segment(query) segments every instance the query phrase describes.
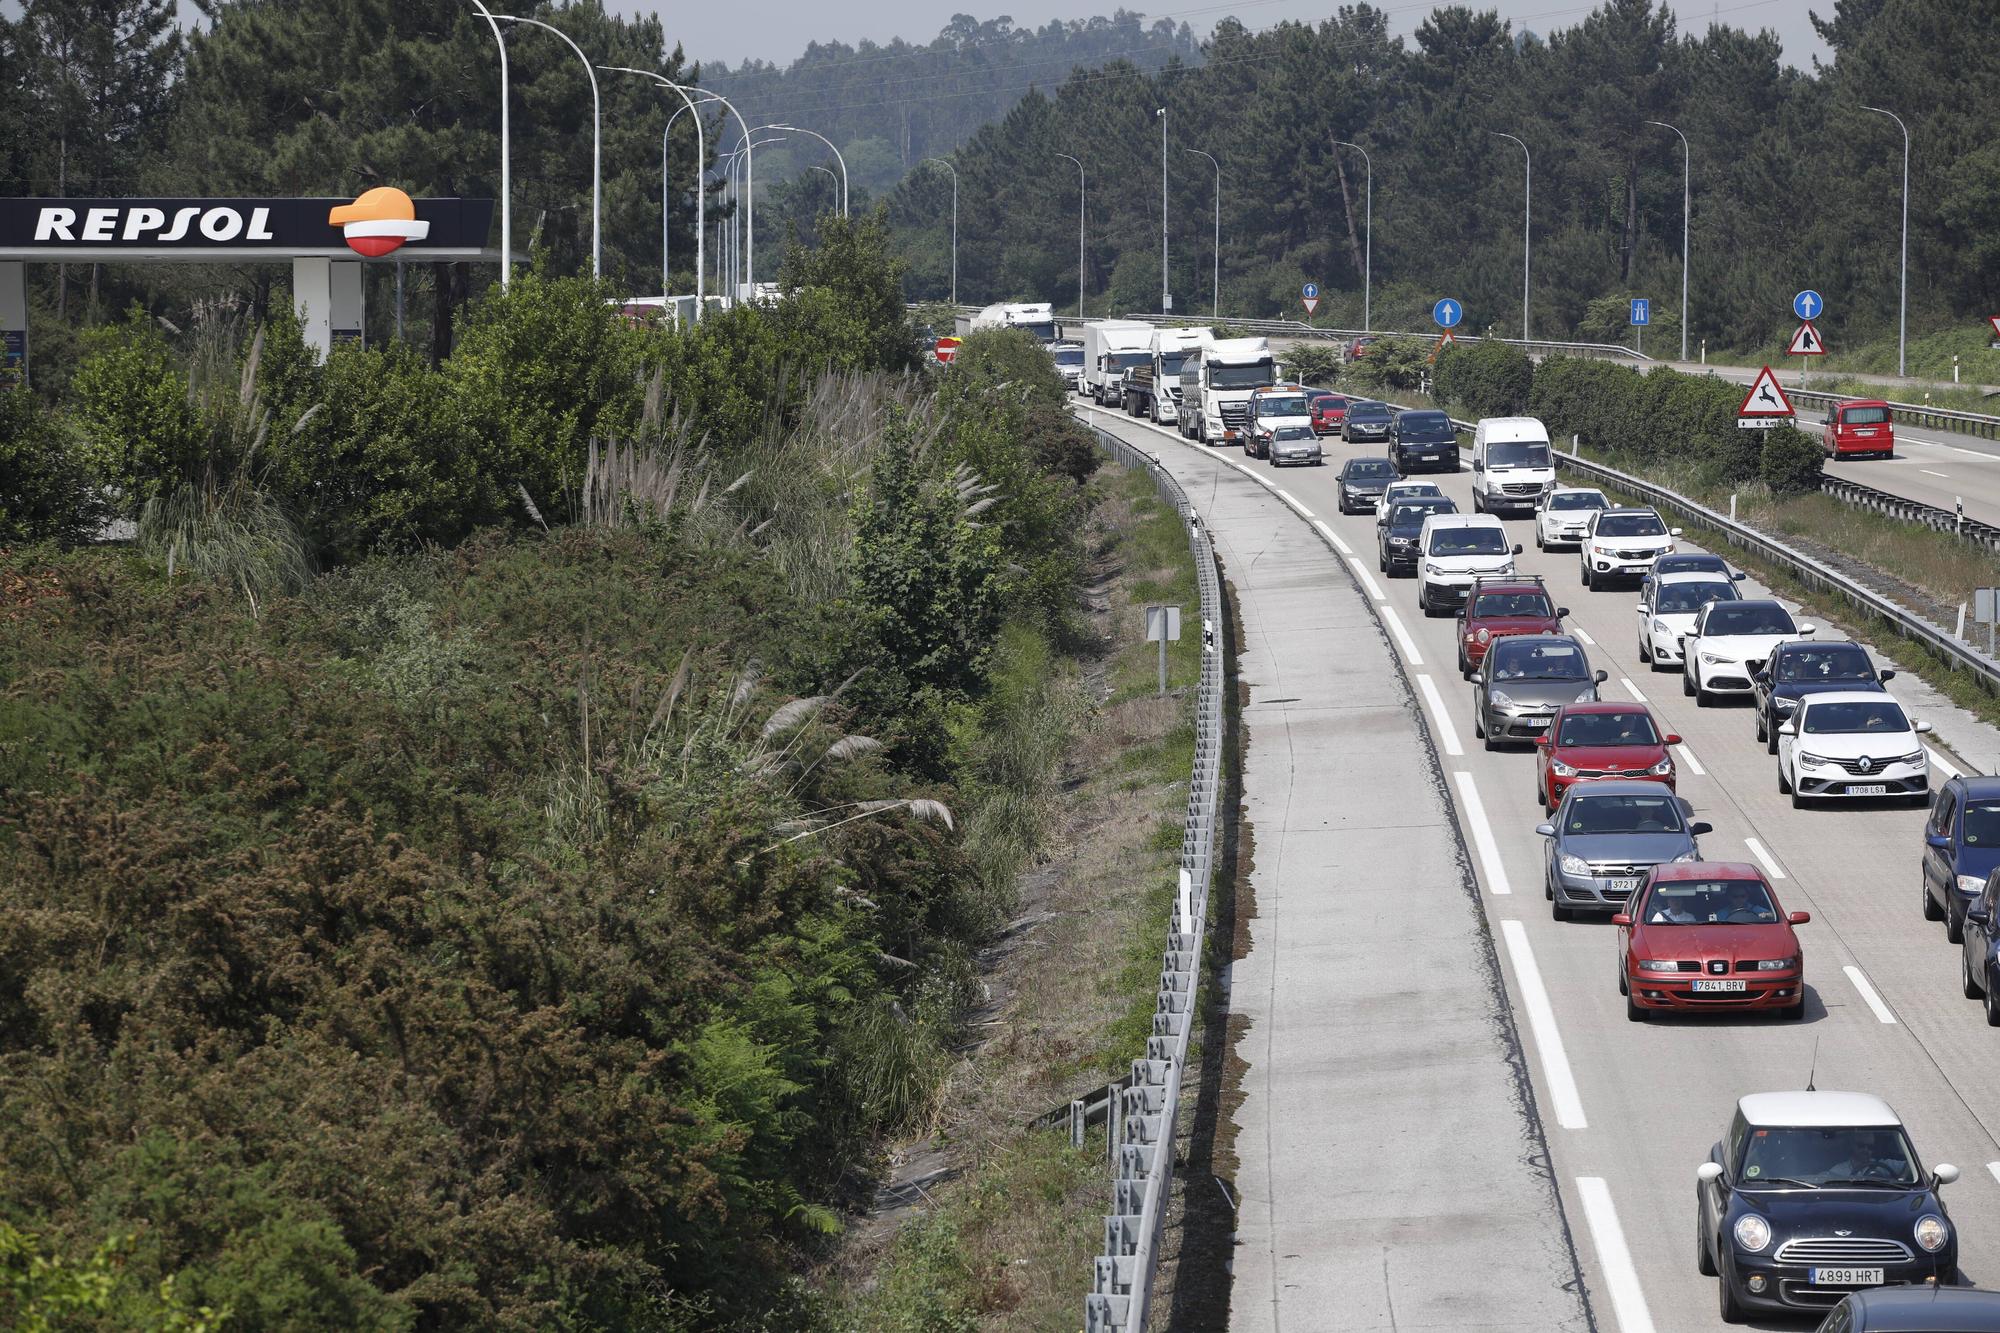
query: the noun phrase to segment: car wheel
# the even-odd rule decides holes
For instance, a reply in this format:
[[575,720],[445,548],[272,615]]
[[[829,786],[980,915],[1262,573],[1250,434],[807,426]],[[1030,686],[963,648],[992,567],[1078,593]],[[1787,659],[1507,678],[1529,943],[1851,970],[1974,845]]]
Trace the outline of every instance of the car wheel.
[[1696,688],[1688,671],[1684,668],[1682,675],[1683,695],[1689,697],[1694,697],[1696,693]]
[[1717,1270],[1711,1254],[1708,1240],[1702,1221],[1700,1207],[1696,1209],[1697,1238],[1697,1270],[1704,1277],[1717,1277]]
[[1973,977],[1969,961],[1963,949],[1960,950],[1961,971],[1961,988],[1963,996],[1968,999],[1977,999],[1981,998],[1981,992],[1977,983]]
[[1791,805],[1794,810],[1802,810],[1806,808],[1806,798],[1794,788],[1790,792]]
[[1539,524],[1537,524],[1535,536],[1535,542],[1536,546],[1539,551],[1546,551],[1547,548]]
[[1985,1020],[1989,1027],[2000,1027],[2000,992],[1990,986],[1986,990],[1983,1007]]
[[1628,990],[1625,1005],[1625,1014],[1628,1022],[1639,1023],[1645,1023],[1648,1019],[1649,1015],[1647,1010],[1640,1006]]
[[1764,712],[1761,707],[1757,709],[1755,721],[1756,739],[1759,743],[1766,743],[1768,739],[1768,729],[1766,725]]
[[1697,708],[1707,708],[1713,706],[1717,697],[1711,692],[1702,687],[1697,679],[1694,694]]
[[1718,1314],[1722,1323],[1734,1325],[1743,1323],[1746,1317],[1746,1312],[1737,1297],[1731,1277],[1725,1271],[1718,1276],[1719,1306]]
[[1558,922],[1569,922],[1573,920],[1573,912],[1562,903],[1560,899],[1552,896],[1551,903],[1551,911],[1552,919]]
[[[1928,882],[1920,876],[1920,895],[1923,918],[1927,921],[1936,921],[1945,917],[1945,913],[1929,892]],[[1956,925],[1955,920],[1947,923],[1948,934]]]
[[1475,514],[1484,512],[1482,493],[1476,486],[1472,494],[1472,499],[1473,509]]
[[1486,736],[1483,722],[1484,708],[1476,705],[1473,720],[1474,737],[1482,739]]
[[1653,665],[1653,658],[1647,638],[1642,634],[1638,643],[1638,657],[1640,662],[1649,666]]
[[1594,591],[1596,587],[1595,575],[1586,561],[1582,566],[1582,584],[1588,590]]
[[1777,771],[1778,792],[1782,795],[1792,794],[1792,787],[1789,775],[1781,762]]
[[1799,1021],[1804,1017],[1805,1005],[1802,986],[1800,998],[1791,1005],[1781,1008],[1778,1015],[1782,1021]]

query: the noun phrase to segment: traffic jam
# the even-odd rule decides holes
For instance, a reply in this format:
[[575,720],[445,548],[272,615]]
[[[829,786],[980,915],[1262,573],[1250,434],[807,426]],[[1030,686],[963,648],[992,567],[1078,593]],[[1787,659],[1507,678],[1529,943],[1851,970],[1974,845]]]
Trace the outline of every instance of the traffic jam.
[[[2000,778],[1975,776],[1937,752],[1930,722],[1912,715],[1870,653],[1764,594],[1723,557],[1693,548],[1662,513],[1559,478],[1549,432],[1530,416],[1480,419],[1465,450],[1446,415],[1286,382],[1266,349],[1262,384],[1240,372],[1257,350],[1218,342],[1223,354],[1212,378],[1198,349],[1185,359],[1172,426],[1181,439],[1244,451],[1243,471],[1324,464],[1337,513],[1372,519],[1376,584],[1351,543],[1315,521],[1370,593],[1410,664],[1422,659],[1395,606],[1401,584],[1419,620],[1448,620],[1472,743],[1488,753],[1519,755],[1518,792],[1532,791],[1542,894],[1552,921],[1604,926],[1603,992],[1633,1025],[1793,1024],[1826,1012],[1825,979],[1812,963],[1814,913],[1795,905],[1798,885],[1754,838],[1746,856],[1703,844],[1715,830],[1688,794],[1688,768],[1704,773],[1675,727],[1625,671],[1678,684],[1682,705],[1706,715],[1741,716],[1740,745],[1760,755],[1767,781],[1799,819],[1841,820],[1843,812],[1924,811],[1896,823],[1921,902],[1894,897],[1958,948],[1963,996],[2000,1027]],[[1873,1328],[2000,1329],[2000,1292],[1981,1291],[1960,1263],[1960,1238],[1944,1196],[1960,1169],[1927,1159],[1893,1105],[1898,1089],[1822,1091],[1827,1071],[1789,1064],[1791,1045],[1761,1086],[1743,1087],[1706,1160],[1687,1163],[1694,1236],[1686,1262],[1714,1284],[1715,1311],[1725,1325],[1773,1317],[1844,1333]],[[1578,626],[1566,601],[1627,598],[1632,666],[1608,661],[1604,638]],[[1884,428],[1864,407],[1828,426],[1829,448],[1874,438],[1849,432]],[[1949,1310],[1946,1323],[1894,1323],[1906,1301]],[[1433,737],[1458,754],[1455,723],[1433,716]],[[1573,557],[1575,585],[1558,594],[1556,570]],[[1889,1022],[1876,991],[1861,996]]]

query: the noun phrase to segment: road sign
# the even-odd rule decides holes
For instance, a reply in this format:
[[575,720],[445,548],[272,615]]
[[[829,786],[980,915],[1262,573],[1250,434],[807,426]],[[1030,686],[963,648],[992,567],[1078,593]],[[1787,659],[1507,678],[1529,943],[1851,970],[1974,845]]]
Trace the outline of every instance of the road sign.
[[1817,356],[1826,354],[1825,345],[1814,324],[1810,321],[1804,321],[1794,334],[1787,348],[1787,354],[1797,356]]
[[1461,322],[1463,315],[1462,305],[1451,298],[1443,298],[1435,304],[1433,313],[1434,321],[1441,327],[1447,330],[1454,328]]
[[1446,347],[1455,345],[1456,340],[1454,335],[1448,327],[1437,339],[1427,360],[1434,365],[1438,356]]
[[1994,330],[1996,337],[2000,337],[2000,315],[1989,316],[1989,323]]
[[938,338],[934,351],[934,357],[941,365],[952,361],[961,343],[959,338],[951,336]]
[[1738,412],[1739,422],[1764,420],[1773,422],[1793,417],[1796,413],[1769,365],[1763,367],[1751,384]]
[[1320,295],[1318,283],[1309,281],[1302,285],[1302,298],[1308,301],[1317,301]]
[[1308,317],[1314,316],[1321,299],[1318,294],[1318,286],[1314,283],[1306,283],[1303,288],[1302,303]]
[[1824,303],[1819,293],[1811,289],[1805,289],[1795,295],[1792,305],[1793,311],[1803,321],[1813,321],[1823,313]]
[[1643,327],[1650,325],[1650,298],[1630,298],[1630,323],[1635,326]]

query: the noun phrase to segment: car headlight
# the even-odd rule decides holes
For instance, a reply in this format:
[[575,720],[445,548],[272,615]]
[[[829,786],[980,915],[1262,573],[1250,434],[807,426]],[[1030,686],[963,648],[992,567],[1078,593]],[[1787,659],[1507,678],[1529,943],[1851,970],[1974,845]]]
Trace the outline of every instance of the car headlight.
[[1776,959],[1758,960],[1755,964],[1755,969],[1759,971],[1784,971],[1794,969],[1798,964],[1797,956]]
[[1497,572],[1501,575],[1506,576],[1513,576],[1517,572],[1515,564],[1510,558]]
[[1699,855],[1698,850],[1690,849],[1690,850],[1674,857],[1673,861],[1677,863],[1686,862],[1692,862],[1699,859]]
[[1802,767],[1810,767],[1831,766],[1834,761],[1811,753],[1802,751],[1797,754],[1797,760]]
[[1562,872],[1569,875],[1587,877],[1591,875],[1591,870],[1587,862],[1571,854],[1565,853],[1559,857],[1559,866]]
[[1986,882],[1983,877],[1977,876],[1959,875],[1956,879],[1957,887],[1960,892],[1971,894],[1976,894],[1983,891]]
[[1799,706],[1800,701],[1795,698],[1774,697],[1772,701],[1773,706],[1777,711],[1788,713],[1796,710]]
[[1483,627],[1477,631],[1476,638],[1479,643],[1484,644],[1490,641],[1490,629]]
[[1488,699],[1490,705],[1502,708],[1515,708],[1515,701],[1504,692],[1496,690],[1490,693]]
[[1443,567],[1431,562],[1426,561],[1424,565],[1424,573],[1441,577],[1445,575],[1446,571]]
[[1665,776],[1671,774],[1673,770],[1673,765],[1670,757],[1663,757],[1660,761],[1647,770],[1650,776]]
[[1942,1249],[1949,1240],[1950,1236],[1949,1228],[1942,1218],[1936,1215],[1926,1215],[1919,1220],[1914,1229],[1914,1236],[1920,1246],[1928,1252],[1935,1253]]
[[1415,542],[1413,538],[1399,537],[1393,536],[1389,538],[1389,545],[1399,547],[1409,547],[1414,546]]
[[1651,623],[1651,628],[1655,633],[1664,634],[1670,633],[1670,627],[1660,619],[1654,618]]
[[1755,1253],[1763,1250],[1770,1244],[1771,1230],[1767,1220],[1754,1214],[1746,1214],[1737,1221],[1734,1228],[1734,1235],[1737,1245],[1744,1250]]
[[1591,548],[1592,552],[1599,555],[1609,556],[1613,553],[1612,549],[1598,544],[1593,544]]
[[1645,972],[1653,972],[1672,973],[1680,971],[1678,961],[1673,959],[1641,959],[1638,963],[1638,970]]
[[1586,703],[1598,701],[1598,693],[1594,684],[1585,688],[1576,698],[1575,702]]
[[1702,663],[1711,666],[1727,664],[1732,660],[1724,656],[1703,651],[1699,656]]
[[1578,770],[1573,766],[1560,760],[1551,760],[1551,770],[1556,777],[1569,778],[1576,776]]

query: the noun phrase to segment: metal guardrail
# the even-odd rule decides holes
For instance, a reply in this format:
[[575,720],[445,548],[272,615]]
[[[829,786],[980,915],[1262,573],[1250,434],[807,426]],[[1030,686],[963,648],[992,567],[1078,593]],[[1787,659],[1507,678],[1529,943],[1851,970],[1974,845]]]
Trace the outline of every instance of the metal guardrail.
[[1861,508],[1892,517],[1921,524],[1938,531],[1952,534],[2000,553],[2000,526],[1966,518],[1959,512],[1917,501],[1843,478],[1822,475],[1821,491]]
[[[1145,1329],[1172,1179],[1176,1119],[1196,1006],[1208,905],[1219,838],[1218,807],[1222,765],[1224,668],[1220,644],[1221,606],[1219,579],[1208,533],[1179,484],[1148,454],[1098,428],[1097,440],[1121,465],[1149,470],[1162,499],[1175,507],[1187,528],[1196,571],[1202,626],[1200,675],[1196,693],[1194,758],[1180,857],[1180,883],[1170,920],[1152,1025],[1143,1058],[1133,1060],[1125,1086],[1112,1085],[1105,1110],[1114,1169],[1111,1212],[1105,1216],[1103,1252],[1096,1258],[1083,1314],[1086,1333],[1137,1333]],[[1082,1135],[1072,1107],[1072,1134]]]
[[[1883,399],[1888,404],[1892,418],[1901,423],[1936,429],[1944,429],[2000,440],[2000,416]],[[1843,403],[1863,400],[1864,396],[1800,389],[1787,390],[1788,396],[1796,402],[1822,410]]]
[[[1379,329],[1369,330],[1335,328],[1311,325],[1292,319],[1239,319],[1225,317],[1209,322],[1268,336],[1334,340],[1346,340],[1358,337],[1383,338],[1411,338],[1434,342],[1442,336],[1439,331],[1411,332]],[[1615,357],[1642,363],[1653,363],[1655,359],[1624,345],[1551,340],[1530,340],[1496,337],[1490,340],[1526,349],[1531,352],[1542,351],[1570,354]],[[1134,313],[1123,317],[1128,320],[1161,324],[1201,323],[1197,317]],[[1464,343],[1483,341],[1482,335],[1454,332],[1455,342]],[[1060,323],[1080,322],[1059,319]]]

